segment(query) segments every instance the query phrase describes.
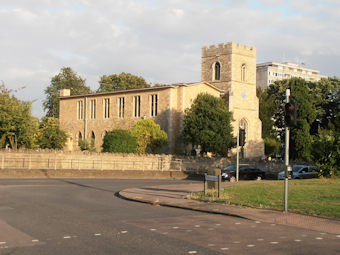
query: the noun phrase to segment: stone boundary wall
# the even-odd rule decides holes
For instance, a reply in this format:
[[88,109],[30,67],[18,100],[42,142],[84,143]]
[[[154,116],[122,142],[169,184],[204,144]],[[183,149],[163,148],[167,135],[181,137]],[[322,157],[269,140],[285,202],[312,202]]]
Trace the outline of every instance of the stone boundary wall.
[[[26,151],[20,151],[0,150],[0,172],[5,173],[4,170],[11,170],[15,171],[24,170],[28,173],[32,170],[50,170],[54,171],[77,170],[79,175],[79,170],[86,171],[119,171],[123,172],[130,171],[149,171],[153,172],[172,171],[184,172],[192,174],[202,174],[212,168],[218,168],[222,169],[232,164],[236,164],[236,159],[216,157],[209,158],[195,157],[183,157],[161,154],[162,155],[146,154],[142,155],[138,154],[124,154],[77,152],[49,151],[51,150],[39,151],[28,150]],[[285,166],[283,161],[271,162],[260,160],[240,160],[240,164],[252,164],[266,171],[268,177],[272,179],[276,178],[278,172],[285,170]],[[56,172],[51,172],[53,176]]]

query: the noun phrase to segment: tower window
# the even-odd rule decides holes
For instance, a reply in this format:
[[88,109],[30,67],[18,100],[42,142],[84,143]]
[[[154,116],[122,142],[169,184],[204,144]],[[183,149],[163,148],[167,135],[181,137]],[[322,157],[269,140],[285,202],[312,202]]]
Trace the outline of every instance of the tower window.
[[214,76],[214,80],[220,80],[220,75],[221,67],[219,62],[216,62],[214,67],[215,71]]
[[241,69],[241,81],[247,81],[247,68],[246,64],[242,64]]

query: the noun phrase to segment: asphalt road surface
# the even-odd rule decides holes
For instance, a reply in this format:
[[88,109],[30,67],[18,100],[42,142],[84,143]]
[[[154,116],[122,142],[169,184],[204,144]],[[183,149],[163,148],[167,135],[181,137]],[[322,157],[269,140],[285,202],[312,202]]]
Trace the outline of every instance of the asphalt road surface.
[[116,196],[115,193],[125,188],[189,182],[186,181],[152,180],[70,179],[43,179],[39,180],[0,180],[0,254],[64,254],[161,254],[304,254],[340,254],[340,236],[292,227],[252,221],[234,217],[203,213],[174,208],[157,206],[125,200]]

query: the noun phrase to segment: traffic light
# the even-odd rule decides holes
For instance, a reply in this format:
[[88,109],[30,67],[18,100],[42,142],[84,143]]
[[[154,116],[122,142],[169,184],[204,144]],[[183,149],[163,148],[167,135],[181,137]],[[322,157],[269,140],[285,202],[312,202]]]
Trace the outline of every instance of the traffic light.
[[290,127],[295,126],[296,126],[297,120],[297,111],[296,106],[294,102],[290,102],[285,104],[285,122],[286,126]]
[[239,131],[239,144],[240,146],[244,146],[245,144],[245,129],[240,128]]

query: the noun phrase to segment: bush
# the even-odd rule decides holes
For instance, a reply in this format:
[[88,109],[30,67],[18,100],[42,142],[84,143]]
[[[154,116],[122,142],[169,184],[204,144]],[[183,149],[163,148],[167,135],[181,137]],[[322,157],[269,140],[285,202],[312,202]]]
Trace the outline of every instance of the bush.
[[84,140],[80,140],[78,146],[79,144],[80,149],[83,151],[88,150],[86,151],[94,152],[96,151],[94,141],[93,139],[88,140],[86,139]]
[[271,154],[276,153],[280,152],[281,148],[281,143],[275,139],[274,138],[266,137],[265,139],[264,137],[265,147],[265,154],[268,155],[273,155]]
[[126,153],[135,153],[137,148],[137,141],[135,137],[131,135],[131,133],[127,130],[121,130],[117,129],[109,132],[105,135],[103,142],[102,149],[103,147],[103,152],[107,152]]
[[148,148],[154,153],[161,148],[167,144],[168,138],[168,137],[165,131],[161,130],[160,125],[156,124],[153,120],[147,119],[143,120],[141,120],[136,123],[136,125],[131,128],[131,134],[136,137],[138,145],[137,150],[138,153],[145,153],[146,149]]

